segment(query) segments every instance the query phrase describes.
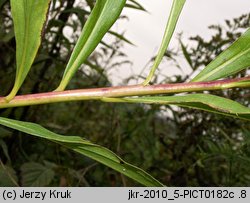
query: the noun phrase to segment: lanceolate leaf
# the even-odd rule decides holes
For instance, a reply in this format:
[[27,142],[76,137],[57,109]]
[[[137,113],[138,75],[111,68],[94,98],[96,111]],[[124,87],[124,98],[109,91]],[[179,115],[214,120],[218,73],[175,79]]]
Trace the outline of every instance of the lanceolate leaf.
[[16,94],[21,86],[27,75],[29,71],[34,60],[38,50],[41,43],[41,37],[46,20],[46,16],[49,8],[50,0],[44,0],[40,1],[36,0],[11,0],[11,11],[14,23],[14,27],[16,42],[16,63],[17,69],[15,83],[13,88],[10,94],[5,98],[10,101]]
[[160,104],[175,105],[183,107],[187,107],[195,109],[198,109],[214,113],[235,117],[243,119],[250,120],[250,108],[248,108],[232,100],[208,94],[188,94],[190,95],[178,96],[172,96],[150,97],[129,98],[125,98],[117,99],[113,98],[109,99],[109,98],[102,100],[109,102],[124,102],[137,103],[156,104]]
[[181,48],[184,56],[186,60],[190,66],[192,69],[193,67],[193,63],[190,55],[186,47],[182,42],[180,39]]
[[249,67],[250,67],[250,27],[244,34],[227,49],[223,52],[213,61],[202,71],[192,80],[193,82],[204,81],[210,81],[222,78],[229,76]]
[[78,69],[85,61],[94,50],[101,41],[104,36],[110,28],[118,18],[121,12],[125,5],[126,0],[97,0],[96,4],[87,21],[82,31],[82,33],[74,49],[70,59],[65,70],[63,78],[57,90],[57,91],[63,91],[75,73]]
[[113,31],[109,31],[108,33],[112,35],[125,42],[131,45],[135,45],[133,43],[121,34],[118,33]]
[[173,3],[170,15],[168,21],[164,36],[162,42],[162,43],[156,58],[150,73],[144,82],[144,85],[147,85],[151,80],[156,70],[160,64],[168,47],[178,21],[180,15],[186,0],[173,0]]
[[125,175],[146,186],[164,186],[156,180],[151,176],[142,170],[125,162],[119,157],[109,150],[103,147],[94,144],[80,137],[74,136],[63,136],[52,132],[46,129],[39,125],[33,123],[18,121],[6,118],[0,117],[0,124],[7,127],[38,137],[46,139],[64,146],[72,150],[95,160]]

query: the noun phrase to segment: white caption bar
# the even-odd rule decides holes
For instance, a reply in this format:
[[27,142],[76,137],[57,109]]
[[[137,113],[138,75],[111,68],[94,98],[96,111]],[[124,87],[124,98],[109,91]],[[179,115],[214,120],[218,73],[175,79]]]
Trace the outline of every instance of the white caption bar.
[[59,203],[67,202],[71,203],[86,202],[97,203],[101,202],[118,203],[129,202],[133,203],[140,202],[177,202],[175,203],[182,202],[212,202],[236,202],[241,203],[246,202],[250,203],[250,188],[203,188],[199,187],[195,188],[188,187],[184,188],[123,188],[54,188],[7,188],[2,187],[0,190],[0,202],[3,203],[14,202],[23,203],[30,202]]

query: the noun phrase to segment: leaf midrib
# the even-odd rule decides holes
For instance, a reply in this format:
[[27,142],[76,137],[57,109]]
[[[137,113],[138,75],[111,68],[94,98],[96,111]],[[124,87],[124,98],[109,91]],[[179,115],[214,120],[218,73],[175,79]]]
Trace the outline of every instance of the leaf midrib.
[[[66,78],[67,78],[67,75],[71,75],[75,70],[78,65],[78,63],[79,65],[81,61],[81,57],[80,57],[83,53],[85,50],[83,47],[77,56],[75,60],[71,66],[72,67],[67,68],[66,66],[66,70],[63,77]],[[105,7],[107,3],[105,1],[105,4],[101,10],[101,11],[98,15],[96,23],[97,24],[100,18],[101,14],[102,14]],[[96,24],[89,35],[88,39],[86,41],[83,46],[84,48],[87,43],[89,38],[92,34],[96,26]]]
[[224,68],[231,63],[233,63],[236,59],[241,57],[248,52],[250,52],[250,45],[249,48],[248,48],[244,51],[237,54],[238,55],[233,56],[230,58],[225,62],[213,70],[201,77],[197,80],[194,81],[203,81],[207,79],[213,75],[217,72],[218,72]]
[[[21,81],[19,80],[22,80],[22,76],[25,75],[24,67],[26,55],[27,54],[27,50],[26,50],[27,48],[29,36],[27,32],[29,29],[30,24],[30,20],[31,12],[25,12],[26,7],[27,8],[26,4],[27,6],[27,0],[25,0],[24,4],[25,4],[24,8],[25,22],[24,21],[25,25],[25,33],[24,44],[22,57],[20,65],[20,67],[18,67],[19,71],[17,71],[17,82],[19,85]],[[32,10],[34,6],[34,1],[32,1],[31,8]],[[19,73],[20,71],[22,74],[21,76]]]

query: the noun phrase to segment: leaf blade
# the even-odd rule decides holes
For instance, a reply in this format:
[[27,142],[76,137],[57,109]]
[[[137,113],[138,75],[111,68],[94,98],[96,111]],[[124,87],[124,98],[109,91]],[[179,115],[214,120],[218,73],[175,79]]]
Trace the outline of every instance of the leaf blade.
[[141,4],[134,0],[129,0],[129,1],[126,5],[126,7],[134,9],[137,9],[142,11],[146,11],[146,10]]
[[118,18],[121,12],[125,5],[126,0],[97,0],[96,4],[87,21],[83,29],[80,37],[75,47],[68,63],[65,70],[63,77],[59,86],[55,91],[60,91],[64,90],[71,79],[75,73],[84,62],[90,55],[101,41],[104,36],[115,22]]
[[163,38],[161,45],[156,58],[149,74],[143,83],[144,85],[148,85],[154,75],[156,70],[160,64],[168,47],[172,37],[177,24],[179,18],[183,8],[186,1],[187,0],[173,0],[173,4],[171,10],[170,16],[169,16],[167,24]]
[[127,163],[108,149],[92,143],[80,137],[74,136],[63,136],[52,132],[48,130],[37,124],[26,122],[18,121],[11,119],[0,117],[0,124],[7,127],[18,130],[22,132],[54,142],[62,145],[72,150],[95,160],[129,177],[146,186],[163,186],[161,183],[145,172],[141,169]]
[[176,96],[147,97],[131,98],[123,98],[119,99],[113,98],[107,98],[103,99],[103,101],[110,102],[121,102],[138,103],[153,104],[174,105],[196,109],[203,110],[205,111],[228,116],[247,120],[250,120],[250,108],[248,108],[232,100],[217,96],[208,94],[186,94],[188,95]]
[[210,81],[220,79],[229,76],[247,68],[250,66],[250,27],[246,32],[227,49],[224,51],[214,60],[206,67],[192,80],[193,82],[206,81]]
[[41,34],[47,18],[47,13],[49,8],[50,0],[39,1],[33,0],[10,0],[12,17],[14,22],[14,29],[16,41],[16,65],[17,67],[15,83],[13,88],[9,94],[5,99],[9,101],[14,98],[20,88],[26,77],[31,67],[39,48],[41,41]]

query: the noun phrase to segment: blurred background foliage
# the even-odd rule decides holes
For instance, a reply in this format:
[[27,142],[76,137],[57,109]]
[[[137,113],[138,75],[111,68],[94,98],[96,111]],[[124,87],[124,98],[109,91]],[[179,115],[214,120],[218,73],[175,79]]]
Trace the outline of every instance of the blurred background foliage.
[[[78,102],[54,104],[0,110],[0,115],[14,119],[39,123],[52,131],[67,135],[76,135],[84,137],[95,143],[107,147],[131,163],[142,168],[168,186],[250,186],[250,127],[248,122],[195,110],[185,109],[170,106],[127,104],[109,104],[96,101]],[[0,186],[137,186],[134,182],[106,167],[72,152],[58,145],[24,135],[19,132],[0,127]],[[94,1],[90,0],[53,0],[51,7],[47,28],[43,34],[43,42],[31,71],[19,93],[23,94],[52,91],[59,83],[66,63],[83,26],[93,6]],[[190,38],[191,45],[184,44],[179,34],[180,45],[174,50],[168,51],[165,55],[166,59],[174,62],[185,73],[169,77],[165,76],[163,81],[156,77],[154,82],[176,83],[188,81],[194,74],[237,39],[246,28],[250,26],[250,13],[231,20],[227,20],[224,25],[209,26],[213,31],[211,38],[205,41],[200,35]],[[110,32],[111,40],[102,43],[78,72],[70,84],[69,89],[111,86],[108,70],[118,67],[125,63],[131,63],[122,49],[124,43],[131,43],[122,33]],[[0,0],[0,95],[5,95],[11,90],[15,75],[15,42],[12,22],[8,0]],[[215,94],[231,98],[249,107],[250,89],[235,89],[224,91],[216,91]],[[180,57],[184,58],[194,73],[186,74],[184,65],[177,62]],[[144,10],[136,1],[130,0],[127,6],[133,9]],[[246,75],[248,71],[242,71],[237,77]],[[135,75],[125,81],[142,77]]]

